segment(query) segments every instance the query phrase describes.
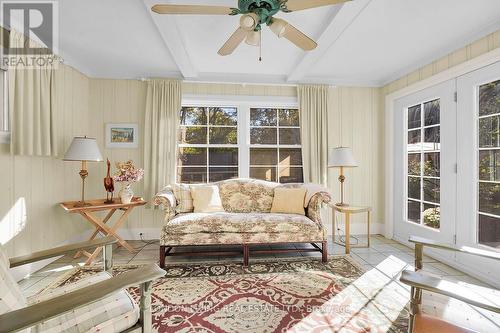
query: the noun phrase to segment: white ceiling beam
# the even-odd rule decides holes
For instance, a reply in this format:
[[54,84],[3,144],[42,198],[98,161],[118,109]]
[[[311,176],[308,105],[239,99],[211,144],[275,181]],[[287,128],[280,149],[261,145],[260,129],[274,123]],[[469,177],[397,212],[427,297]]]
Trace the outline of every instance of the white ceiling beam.
[[193,79],[198,77],[198,71],[193,64],[188,51],[182,39],[180,30],[173,15],[162,15],[151,12],[151,7],[159,1],[153,0],[143,0],[146,7],[162,38],[167,49],[169,50],[172,57],[184,78]]
[[342,35],[347,28],[351,25],[372,0],[356,0],[344,4],[339,10],[335,11],[329,16],[329,20],[320,36],[317,40],[318,46],[314,51],[306,52],[298,64],[287,77],[287,82],[301,82],[307,75],[311,67],[327,54],[328,51]]

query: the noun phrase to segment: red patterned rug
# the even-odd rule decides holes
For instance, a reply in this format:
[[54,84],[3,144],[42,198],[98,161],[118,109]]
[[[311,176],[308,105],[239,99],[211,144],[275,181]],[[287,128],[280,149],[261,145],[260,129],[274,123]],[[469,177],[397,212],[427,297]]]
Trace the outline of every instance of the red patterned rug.
[[[167,266],[165,277],[155,281],[152,294],[153,322],[154,330],[158,332],[253,332],[257,333],[276,332],[406,332],[408,315],[405,305],[409,298],[407,290],[390,278],[384,279],[377,273],[365,272],[347,256],[331,257],[326,265],[319,260],[300,258],[255,261],[247,268],[236,262],[196,264],[179,264]],[[83,267],[72,271],[54,284],[52,288],[78,280],[101,269],[100,267]],[[139,267],[129,265],[114,267],[114,274]],[[139,299],[139,288],[129,288],[134,299]]]

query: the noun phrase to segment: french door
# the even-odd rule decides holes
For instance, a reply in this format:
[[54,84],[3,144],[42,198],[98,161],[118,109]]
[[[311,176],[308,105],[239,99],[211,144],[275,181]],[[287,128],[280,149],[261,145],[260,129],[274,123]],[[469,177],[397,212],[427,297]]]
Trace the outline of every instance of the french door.
[[[394,238],[405,242],[411,234],[458,246],[475,248],[492,251],[500,251],[500,62],[454,79],[412,94],[395,101],[394,130],[394,212]],[[500,272],[500,264],[491,260],[440,251],[433,252],[437,257],[497,285]]]
[[395,104],[396,113],[394,119],[395,139],[394,154],[395,158],[394,207],[395,227],[394,234],[397,239],[407,241],[410,234],[450,243],[454,242],[456,211],[456,105],[454,100],[455,88],[455,81],[453,80],[429,88],[397,100]]
[[[457,79],[458,99],[458,173],[458,194],[457,245],[465,246],[500,252],[500,62],[472,72]],[[457,260],[467,266],[473,267],[489,280],[498,280],[500,269],[498,262],[481,258],[470,258],[470,256],[457,255]]]

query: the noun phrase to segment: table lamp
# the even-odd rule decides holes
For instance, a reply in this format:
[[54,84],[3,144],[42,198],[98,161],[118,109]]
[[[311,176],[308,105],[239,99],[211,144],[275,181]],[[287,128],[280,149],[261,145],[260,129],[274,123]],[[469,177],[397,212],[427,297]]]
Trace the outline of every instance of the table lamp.
[[97,144],[96,139],[92,138],[88,138],[86,137],[74,137],[73,140],[64,157],[63,160],[68,161],[81,161],[81,169],[79,173],[82,180],[82,184],[81,201],[75,204],[75,207],[81,207],[87,206],[91,205],[85,202],[85,179],[88,175],[87,166],[87,162],[98,162],[103,161],[103,159]]
[[344,172],[344,168],[351,167],[357,167],[358,165],[353,156],[351,149],[347,147],[339,147],[331,149],[329,156],[328,165],[329,168],[340,167],[340,174],[338,179],[340,183],[341,187],[341,202],[336,204],[338,206],[349,206],[344,201],[344,185],[345,179]]

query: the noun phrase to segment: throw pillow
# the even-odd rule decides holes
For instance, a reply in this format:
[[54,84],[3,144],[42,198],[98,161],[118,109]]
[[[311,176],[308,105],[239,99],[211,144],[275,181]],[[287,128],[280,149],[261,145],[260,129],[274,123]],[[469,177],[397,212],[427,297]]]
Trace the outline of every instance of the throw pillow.
[[191,194],[191,189],[190,185],[186,184],[174,184],[172,187],[177,202],[176,211],[178,213],[184,213],[193,212],[194,207],[193,206],[193,200]]
[[219,190],[218,186],[212,185],[207,185],[205,186],[195,186],[191,187],[191,195],[193,199],[194,212],[197,213],[220,212],[224,211],[220,197]]
[[271,213],[285,213],[305,215],[304,204],[304,200],[306,193],[306,189],[302,188],[276,188],[274,191],[274,196],[271,211]]

